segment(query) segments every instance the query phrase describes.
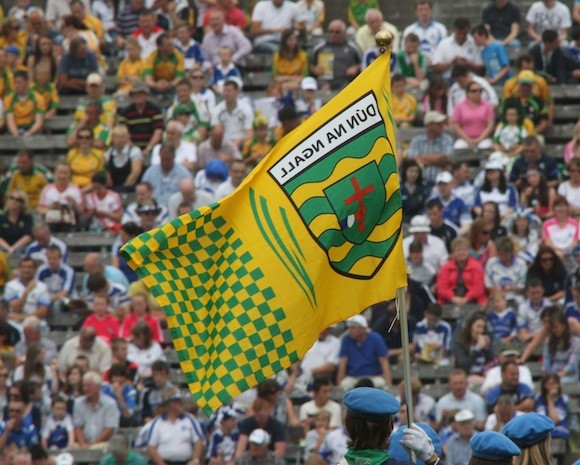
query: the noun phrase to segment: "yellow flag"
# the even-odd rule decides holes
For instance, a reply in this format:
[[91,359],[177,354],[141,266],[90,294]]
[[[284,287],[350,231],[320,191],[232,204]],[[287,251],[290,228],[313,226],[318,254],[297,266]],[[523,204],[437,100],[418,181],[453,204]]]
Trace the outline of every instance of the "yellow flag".
[[385,53],[326,105],[279,142],[270,153],[234,193],[217,203],[183,216],[132,240],[121,250],[129,264],[143,279],[165,312],[176,350],[192,394],[204,411],[212,410],[303,357],[323,329],[355,314],[372,304],[395,297],[396,290],[406,285],[406,270],[402,247],[402,210],[395,154],[394,124],[390,106],[390,53]]

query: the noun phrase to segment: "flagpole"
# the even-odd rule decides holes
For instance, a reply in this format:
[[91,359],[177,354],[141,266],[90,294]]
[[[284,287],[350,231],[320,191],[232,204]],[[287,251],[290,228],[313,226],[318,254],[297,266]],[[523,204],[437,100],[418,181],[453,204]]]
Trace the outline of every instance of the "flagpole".
[[[397,289],[396,298],[396,304],[398,312],[398,316],[400,323],[400,328],[402,344],[402,355],[405,395],[407,410],[407,425],[410,426],[413,424],[413,400],[411,384],[411,365],[409,345],[409,338],[407,314],[406,301],[406,295],[407,287]],[[375,36],[375,40],[380,53],[382,54],[391,50],[391,46],[393,37],[388,31],[379,31]],[[417,460],[415,452],[411,451],[409,453],[411,461],[416,464]]]

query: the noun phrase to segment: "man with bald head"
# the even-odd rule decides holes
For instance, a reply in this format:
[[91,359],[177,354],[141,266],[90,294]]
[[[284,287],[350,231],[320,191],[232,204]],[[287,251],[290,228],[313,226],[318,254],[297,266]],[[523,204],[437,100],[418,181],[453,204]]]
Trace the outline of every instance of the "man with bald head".
[[178,217],[178,209],[184,202],[191,206],[191,210],[197,209],[205,205],[210,205],[213,201],[213,197],[205,191],[196,191],[195,184],[193,179],[184,179],[180,181],[179,187],[179,191],[172,195],[169,199],[168,204],[169,218],[173,219]]
[[215,159],[220,159],[228,163],[232,160],[242,158],[239,150],[235,143],[224,139],[224,130],[222,124],[215,124],[210,131],[209,138],[199,145],[198,154],[198,169],[204,169],[209,161]]
[[44,359],[45,365],[49,365],[57,356],[58,351],[56,343],[42,335],[41,321],[35,316],[29,316],[23,321],[22,328],[24,338],[17,343],[14,349],[16,356],[19,357],[25,358],[29,346],[34,343],[40,343],[44,349]]
[[58,357],[57,367],[60,379],[65,380],[67,371],[75,362],[76,358],[80,355],[84,355],[88,360],[90,370],[94,370],[100,373],[103,373],[110,368],[112,361],[112,352],[110,346],[102,339],[98,337],[94,327],[87,326],[82,328],[79,334],[66,341],[61,350]]
[[[167,123],[165,130],[165,143],[171,144],[175,149],[175,163],[182,165],[191,171],[195,169],[197,162],[197,149],[195,145],[182,139],[185,129],[184,125],[178,121],[172,120]],[[160,159],[159,152],[162,144],[158,144],[153,149],[152,154],[151,165],[156,165],[160,164]]]
[[328,27],[328,34],[327,39],[318,44],[313,50],[310,66],[311,71],[317,78],[322,87],[326,89],[341,89],[357,76],[360,70],[362,57],[360,50],[357,45],[347,40],[346,33],[346,24],[341,20],[333,20]]
[[88,276],[92,273],[102,273],[109,282],[119,284],[128,289],[130,284],[123,272],[116,267],[106,264],[100,254],[95,252],[87,254],[84,260],[83,265],[84,271],[86,272],[82,284],[82,294],[85,295],[89,294],[87,287]]
[[209,30],[204,36],[201,46],[206,59],[214,66],[220,64],[219,51],[220,47],[227,46],[233,51],[232,61],[237,65],[243,65],[245,62],[245,57],[252,52],[252,44],[238,27],[226,24],[223,11],[216,9],[209,14]]

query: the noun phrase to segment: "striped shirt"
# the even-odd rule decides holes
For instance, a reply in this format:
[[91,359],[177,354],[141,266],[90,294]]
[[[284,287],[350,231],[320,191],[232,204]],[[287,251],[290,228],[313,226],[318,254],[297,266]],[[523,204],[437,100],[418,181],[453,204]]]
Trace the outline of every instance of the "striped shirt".
[[[442,133],[433,139],[429,139],[426,133],[415,136],[411,141],[409,147],[407,150],[407,156],[412,157],[418,157],[427,154],[445,154],[453,157],[453,139],[450,135]],[[424,179],[428,181],[435,182],[435,179],[438,173],[441,172],[441,168],[434,166],[429,166],[424,169]]]
[[132,142],[140,148],[145,149],[153,136],[155,130],[159,129],[163,130],[164,125],[163,120],[164,116],[159,107],[147,101],[142,111],[139,111],[134,104],[129,105],[120,115],[119,123],[127,125],[130,133]]

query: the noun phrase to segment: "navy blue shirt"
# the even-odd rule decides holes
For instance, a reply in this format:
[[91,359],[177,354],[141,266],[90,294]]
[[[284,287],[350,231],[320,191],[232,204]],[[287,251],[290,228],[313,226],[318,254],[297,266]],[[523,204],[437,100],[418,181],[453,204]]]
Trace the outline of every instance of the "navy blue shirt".
[[533,398],[533,393],[531,389],[526,385],[522,383],[518,383],[515,389],[509,391],[503,389],[502,385],[497,386],[489,391],[486,396],[486,401],[488,408],[488,412],[491,414],[500,396],[505,395],[510,395],[512,398],[516,406],[526,399],[529,398]]
[[59,74],[63,74],[71,78],[86,79],[89,74],[93,72],[98,72],[98,62],[96,54],[92,51],[88,49],[86,58],[74,58],[70,52],[64,54],[58,69]]

